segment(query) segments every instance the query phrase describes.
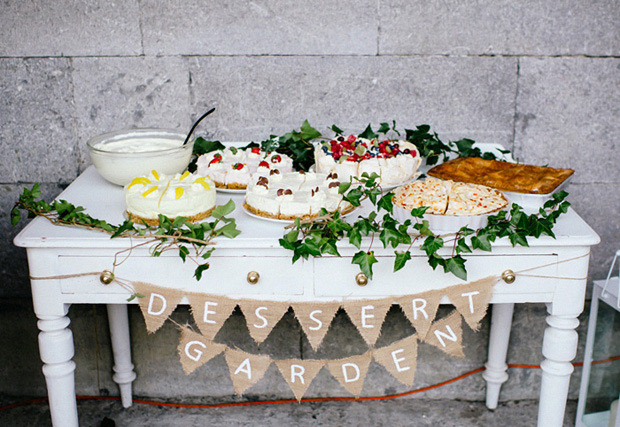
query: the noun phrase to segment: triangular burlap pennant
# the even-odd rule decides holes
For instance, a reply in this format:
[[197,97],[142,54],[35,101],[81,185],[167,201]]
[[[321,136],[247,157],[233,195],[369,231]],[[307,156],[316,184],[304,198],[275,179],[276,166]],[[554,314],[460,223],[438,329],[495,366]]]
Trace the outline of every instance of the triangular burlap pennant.
[[464,355],[462,347],[462,321],[461,316],[457,311],[453,311],[450,315],[438,321],[433,323],[424,341],[437,347],[449,355],[462,358]]
[[227,348],[225,352],[225,356],[228,366],[231,379],[236,393],[240,395],[250,387],[258,382],[264,375],[272,362],[269,356],[254,355],[238,350]]
[[358,356],[353,356],[343,359],[328,361],[326,364],[330,372],[339,382],[343,387],[357,398],[359,398],[362,390],[365,377],[366,376],[371,359],[371,351]]
[[293,392],[297,400],[300,401],[307,390],[311,383],[325,363],[324,361],[314,360],[307,360],[292,359],[288,360],[279,360],[274,362]]
[[416,335],[412,335],[383,348],[373,350],[373,356],[375,360],[383,366],[400,382],[408,386],[413,384],[417,361],[417,342]]
[[245,317],[246,323],[252,338],[259,344],[263,342],[277,323],[288,309],[290,305],[288,302],[260,301],[255,300],[240,300],[238,303]]
[[488,305],[492,297],[494,285],[500,279],[496,276],[492,276],[466,284],[453,286],[445,289],[445,293],[456,308],[466,321],[470,328],[477,331],[480,327],[479,323],[485,315],[487,311]]
[[292,303],[291,305],[294,311],[295,315],[308,339],[309,343],[316,352],[327,332],[336,313],[340,307],[340,303],[336,302],[330,303],[307,303]]
[[153,333],[159,329],[174,310],[183,297],[184,293],[182,290],[159,287],[143,282],[132,282],[137,293],[145,296],[142,298],[138,298],[139,305],[145,320],[148,333]]
[[404,313],[416,330],[417,334],[420,339],[424,339],[435,317],[443,292],[435,290],[415,295],[403,296],[397,300]]
[[380,334],[382,325],[386,315],[392,304],[393,298],[383,298],[385,299],[365,300],[355,300],[343,302],[342,306],[347,313],[352,322],[356,327],[368,345],[373,346]]
[[188,293],[187,296],[189,300],[193,316],[196,324],[205,338],[212,340],[223,325],[226,320],[231,314],[237,303],[232,299],[220,296],[194,293]]
[[182,328],[180,341],[178,350],[182,367],[186,375],[193,371],[224,351],[225,346],[206,339],[201,335],[187,328]]

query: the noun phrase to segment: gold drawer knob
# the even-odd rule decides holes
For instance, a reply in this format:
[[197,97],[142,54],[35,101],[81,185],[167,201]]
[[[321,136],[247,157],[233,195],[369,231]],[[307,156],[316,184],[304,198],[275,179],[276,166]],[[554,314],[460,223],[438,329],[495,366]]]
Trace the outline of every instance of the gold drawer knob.
[[248,283],[253,285],[257,284],[260,278],[260,276],[258,272],[254,271],[250,271],[247,275],[247,279]]
[[514,283],[516,278],[515,273],[511,270],[507,270],[502,273],[502,276],[501,276],[505,283],[510,284]]
[[367,276],[363,273],[359,272],[355,277],[357,285],[361,286],[365,286],[368,284],[369,280]]
[[113,282],[114,280],[114,274],[112,271],[108,270],[103,270],[101,274],[100,275],[100,280],[102,284],[107,285]]

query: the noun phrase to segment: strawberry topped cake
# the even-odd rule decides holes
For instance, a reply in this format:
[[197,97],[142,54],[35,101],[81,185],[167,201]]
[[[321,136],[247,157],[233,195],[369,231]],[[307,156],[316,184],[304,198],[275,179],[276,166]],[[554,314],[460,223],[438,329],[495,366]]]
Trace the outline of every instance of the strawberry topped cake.
[[211,152],[200,156],[197,161],[197,171],[200,175],[209,176],[218,188],[237,189],[246,189],[251,175],[257,172],[267,174],[276,169],[280,174],[291,172],[293,162],[291,158],[285,155],[277,153],[268,153],[263,151],[257,147],[245,149],[245,150],[233,147],[228,148]]
[[343,136],[321,143],[315,147],[315,155],[316,171],[320,173],[336,172],[343,181],[347,181],[352,177],[361,177],[363,173],[377,173],[380,177],[380,184],[385,186],[398,185],[414,178],[421,162],[421,157],[415,146],[407,141],[402,141],[371,139],[361,138],[354,135]]

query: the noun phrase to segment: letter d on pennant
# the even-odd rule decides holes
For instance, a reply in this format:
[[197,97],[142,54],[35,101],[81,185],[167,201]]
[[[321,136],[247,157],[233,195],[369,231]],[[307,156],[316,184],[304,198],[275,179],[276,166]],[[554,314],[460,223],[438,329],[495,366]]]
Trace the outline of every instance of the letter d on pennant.
[[178,289],[172,289],[160,287],[141,282],[133,282],[136,292],[145,296],[144,298],[138,298],[138,302],[145,321],[148,333],[152,333],[159,329],[174,310],[183,297],[183,291]]

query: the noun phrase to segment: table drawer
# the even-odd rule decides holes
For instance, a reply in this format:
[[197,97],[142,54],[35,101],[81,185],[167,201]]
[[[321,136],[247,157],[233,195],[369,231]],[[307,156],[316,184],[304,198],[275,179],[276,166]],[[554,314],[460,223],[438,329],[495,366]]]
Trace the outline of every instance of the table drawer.
[[[317,297],[381,296],[410,294],[465,283],[451,274],[445,274],[440,266],[435,271],[428,265],[426,256],[414,256],[402,270],[393,273],[394,257],[386,256],[377,257],[379,262],[373,265],[373,279],[365,286],[359,286],[356,282],[356,276],[360,271],[358,266],[350,263],[350,258],[327,257],[315,259],[314,284],[314,292]],[[553,264],[528,273],[538,275],[557,276],[557,255],[485,255],[483,256],[467,256],[466,266],[468,273],[468,282],[492,275],[500,274],[507,269],[516,271],[548,264]],[[501,281],[495,288],[496,292],[519,293],[544,293],[553,292],[556,282],[548,278],[518,277],[514,284],[509,285]]]
[[[132,255],[115,269],[117,277],[130,281],[141,281],[155,285],[216,294],[237,295],[303,295],[305,290],[312,291],[312,262],[298,262],[292,265],[290,257],[260,257],[250,256],[228,257],[213,257],[209,259],[210,268],[204,272],[201,281],[196,281],[193,274],[196,264],[188,259],[185,264],[177,257],[163,256],[158,258]],[[59,256],[59,269],[67,274],[110,269],[113,263],[113,258],[86,256]],[[97,277],[90,276],[79,278],[61,280],[62,293],[127,293],[117,282],[110,285],[102,285]],[[253,270],[261,276],[255,285],[248,283],[247,276]]]

